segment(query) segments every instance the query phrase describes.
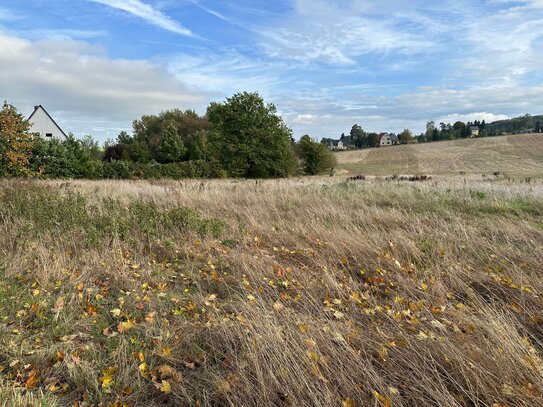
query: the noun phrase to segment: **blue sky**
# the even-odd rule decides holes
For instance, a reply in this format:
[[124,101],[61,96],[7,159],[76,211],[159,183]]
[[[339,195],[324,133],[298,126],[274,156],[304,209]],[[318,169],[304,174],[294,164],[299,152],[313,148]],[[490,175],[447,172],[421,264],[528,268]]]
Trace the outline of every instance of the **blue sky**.
[[488,121],[527,113],[543,115],[543,0],[445,0],[439,1],[405,0],[235,0],[24,0],[0,0],[0,97],[16,105],[21,112],[29,115],[34,104],[42,104],[65,130],[80,136],[90,134],[99,139],[114,138],[120,130],[129,130],[134,119],[170,108],[193,108],[202,115],[210,101],[220,101],[239,91],[257,91],[276,105],[297,138],[307,133],[316,138],[336,137],[356,123],[369,131],[400,131],[406,127],[420,133],[427,120],[446,121],[484,119]]

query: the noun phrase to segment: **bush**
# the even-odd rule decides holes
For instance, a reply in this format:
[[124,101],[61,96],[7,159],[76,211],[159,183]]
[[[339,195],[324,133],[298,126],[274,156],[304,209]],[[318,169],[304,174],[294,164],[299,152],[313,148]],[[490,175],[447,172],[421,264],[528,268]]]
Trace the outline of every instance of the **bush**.
[[315,175],[332,170],[337,164],[335,157],[324,144],[319,143],[313,140],[307,135],[302,137],[297,145],[297,152],[298,156],[301,161],[304,172],[309,175]]

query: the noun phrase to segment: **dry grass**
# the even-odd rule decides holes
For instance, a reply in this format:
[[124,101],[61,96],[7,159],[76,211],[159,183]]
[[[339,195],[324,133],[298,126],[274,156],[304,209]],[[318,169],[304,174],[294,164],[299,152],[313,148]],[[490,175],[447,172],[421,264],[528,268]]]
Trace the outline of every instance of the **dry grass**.
[[473,139],[469,139],[383,148],[359,150],[337,153],[338,169],[345,171],[370,175],[411,174],[439,174],[444,175],[457,174],[462,171],[468,174],[491,174],[495,172],[501,172],[513,177],[541,176],[543,172],[543,134],[531,134]]
[[[543,262],[543,185],[539,182],[513,184],[504,179],[475,177],[434,178],[429,184],[378,181],[352,182],[334,178],[297,179],[284,181],[138,182],[38,182],[4,181],[0,182],[0,346],[0,398],[5,405],[117,405],[142,406],[176,405],[215,406],[534,406],[542,404],[543,278],[540,273]],[[196,210],[178,215],[178,207]],[[74,205],[90,216],[78,214]]]

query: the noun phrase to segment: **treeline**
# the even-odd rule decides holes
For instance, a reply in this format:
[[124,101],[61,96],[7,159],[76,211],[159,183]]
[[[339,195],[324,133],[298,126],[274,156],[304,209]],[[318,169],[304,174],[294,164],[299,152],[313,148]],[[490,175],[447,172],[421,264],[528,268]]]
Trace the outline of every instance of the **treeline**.
[[489,135],[512,134],[530,132],[543,132],[543,115],[532,116],[526,113],[526,115],[506,120],[495,121],[487,125],[486,129]]
[[450,124],[441,123],[437,126],[432,122],[427,122],[426,132],[417,137],[418,142],[428,142],[473,137],[490,137],[508,134],[517,134],[531,132],[543,132],[543,116],[537,116],[525,115],[519,117],[487,123],[484,120],[464,123],[460,121]]
[[477,120],[465,123],[459,120],[453,124],[440,122],[437,126],[433,120],[426,123],[426,131],[416,136],[408,129],[403,130],[400,134],[368,132],[364,131],[361,126],[357,124],[353,125],[349,134],[342,133],[339,139],[335,140],[330,138],[321,138],[321,144],[328,146],[332,146],[340,140],[346,149],[357,149],[379,147],[382,135],[387,134],[397,137],[400,144],[407,144],[415,142],[422,143],[428,142],[459,139],[473,137],[489,137],[507,134],[514,134],[530,132],[543,132],[543,115],[533,116],[527,114],[519,117],[487,123],[483,120],[481,121]]
[[46,140],[30,132],[30,123],[11,105],[5,102],[0,113],[0,176],[36,176],[48,178],[85,178],[89,179],[212,178],[236,177],[255,178],[275,178],[303,174],[313,175],[333,170],[336,164],[335,158],[326,147],[307,136],[302,137],[299,142],[294,142],[291,129],[285,125],[273,104],[266,104],[259,93],[237,93],[222,103],[212,103],[203,117],[192,110],[169,110],[156,115],[147,115],[133,122],[132,135],[122,131],[115,140],[109,140],[103,147],[89,136],[79,140],[70,135],[64,140]]

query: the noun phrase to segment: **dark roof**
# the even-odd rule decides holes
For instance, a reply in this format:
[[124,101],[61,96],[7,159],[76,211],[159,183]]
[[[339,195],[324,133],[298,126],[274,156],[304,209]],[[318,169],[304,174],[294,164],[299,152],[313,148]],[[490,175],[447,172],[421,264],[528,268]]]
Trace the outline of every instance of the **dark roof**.
[[397,136],[393,134],[383,133],[380,134],[381,138],[386,136],[390,137],[392,142],[398,142],[399,140]]
[[42,105],[39,105],[34,107],[34,110],[27,120],[30,121],[30,120],[37,111],[38,110],[41,108],[46,114],[49,118],[60,131],[66,138],[68,137],[66,134],[56,122],[43,107]]

